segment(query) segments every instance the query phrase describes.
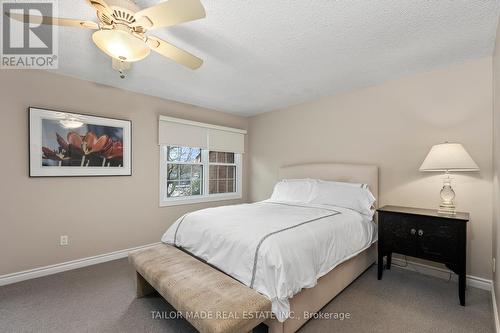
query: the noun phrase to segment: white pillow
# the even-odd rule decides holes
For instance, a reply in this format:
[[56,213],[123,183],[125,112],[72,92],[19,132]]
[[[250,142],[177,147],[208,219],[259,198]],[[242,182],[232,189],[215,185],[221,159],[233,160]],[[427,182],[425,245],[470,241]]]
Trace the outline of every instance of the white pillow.
[[348,182],[332,181],[319,180],[319,179],[316,181],[334,185],[345,186],[356,187],[360,188],[364,186],[368,186],[367,184],[355,183]]
[[315,181],[310,179],[284,179],[276,184],[270,199],[274,201],[288,202],[299,203],[308,203],[311,199],[312,194]]
[[320,180],[315,183],[310,202],[314,204],[330,205],[352,209],[364,215],[372,217],[375,211],[374,208],[375,198],[372,193],[371,193],[367,184],[358,184],[337,182],[323,181]]

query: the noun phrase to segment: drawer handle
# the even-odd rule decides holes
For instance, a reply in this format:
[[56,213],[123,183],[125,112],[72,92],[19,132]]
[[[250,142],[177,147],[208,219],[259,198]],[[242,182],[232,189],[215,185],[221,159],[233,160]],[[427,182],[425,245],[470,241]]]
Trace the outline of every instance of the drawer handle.
[[416,229],[412,228],[410,231],[411,235],[415,235],[416,233]]
[[421,229],[418,230],[418,235],[421,236],[424,234],[424,231]]

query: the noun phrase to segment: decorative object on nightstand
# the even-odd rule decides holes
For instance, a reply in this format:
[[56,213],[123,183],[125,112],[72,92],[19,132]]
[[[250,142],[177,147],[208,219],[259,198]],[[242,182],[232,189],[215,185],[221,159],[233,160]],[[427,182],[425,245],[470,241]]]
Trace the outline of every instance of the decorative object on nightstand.
[[438,262],[444,264],[459,276],[459,298],[461,306],[465,306],[466,264],[466,249],[468,213],[457,212],[453,215],[442,215],[431,209],[424,209],[394,206],[384,206],[378,210],[378,279],[382,279],[383,267],[383,256],[387,257],[386,268],[390,269],[393,252],[409,256]]
[[443,187],[440,192],[441,202],[438,212],[444,214],[455,215],[455,205],[453,201],[455,197],[455,193],[451,185],[452,178],[450,176],[450,172],[480,171],[477,165],[461,144],[457,143],[446,143],[435,145],[434,144],[420,167],[419,171],[445,172],[445,176],[443,179]]

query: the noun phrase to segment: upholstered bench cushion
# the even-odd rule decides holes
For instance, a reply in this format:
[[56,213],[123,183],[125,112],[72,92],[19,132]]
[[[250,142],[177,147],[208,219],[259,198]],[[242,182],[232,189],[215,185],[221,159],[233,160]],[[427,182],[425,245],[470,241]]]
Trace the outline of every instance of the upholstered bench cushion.
[[203,333],[238,333],[251,331],[257,325],[266,319],[262,313],[271,313],[271,303],[269,299],[214,268],[200,261],[186,253],[170,245],[161,244],[156,246],[130,253],[128,258],[139,274],[155,289],[198,330]]

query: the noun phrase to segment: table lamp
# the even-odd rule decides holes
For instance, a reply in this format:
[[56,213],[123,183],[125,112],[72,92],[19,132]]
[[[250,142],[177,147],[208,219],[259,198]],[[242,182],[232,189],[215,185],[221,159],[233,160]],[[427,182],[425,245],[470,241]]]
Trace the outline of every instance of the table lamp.
[[439,206],[438,213],[446,214],[455,215],[455,205],[453,201],[455,197],[455,193],[451,185],[452,177],[450,177],[450,172],[456,172],[479,171],[478,166],[460,143],[452,143],[444,142],[446,143],[434,145],[428,153],[419,170],[426,172],[445,172],[445,176],[443,179],[443,186],[440,192],[441,202]]

